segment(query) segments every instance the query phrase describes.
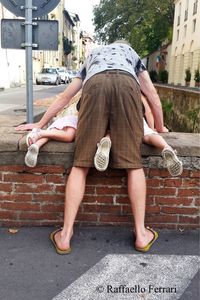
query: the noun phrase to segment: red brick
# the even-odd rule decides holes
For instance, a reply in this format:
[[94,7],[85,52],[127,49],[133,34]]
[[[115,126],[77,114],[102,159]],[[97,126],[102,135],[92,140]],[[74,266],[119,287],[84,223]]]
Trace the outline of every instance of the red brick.
[[179,189],[178,194],[178,196],[182,196],[185,197],[190,196],[188,197],[193,196],[198,196],[200,195],[199,190],[200,189],[195,189],[190,188],[186,189]]
[[177,229],[177,224],[167,224],[169,223],[164,224],[160,223],[161,224],[157,223],[148,223],[147,225],[150,227],[160,229]]
[[176,179],[165,179],[164,182],[164,186],[167,187],[180,187],[182,184],[182,179],[178,179],[180,178]]
[[185,224],[189,223],[187,224],[196,224],[200,225],[199,224],[200,219],[199,216],[190,217],[188,216],[179,216],[179,221],[180,225],[181,223]]
[[11,192],[12,190],[12,185],[13,187],[12,183],[0,183],[0,192]]
[[33,194],[33,198],[35,202],[36,201],[43,202],[43,201],[49,203],[54,203],[55,201],[58,202],[64,203],[64,195],[60,194]]
[[194,187],[198,188],[200,183],[200,180],[195,178],[196,179],[183,179],[182,183],[182,187]]
[[113,197],[111,196],[101,196],[89,195],[85,195],[83,199],[83,202],[86,203],[108,203],[113,204],[114,202]]
[[27,203],[22,203],[16,202],[18,203],[9,202],[5,202],[0,204],[0,208],[5,210],[5,209],[9,210],[13,210],[20,211],[18,210],[25,211],[23,210],[28,211],[33,211],[38,210],[40,209],[40,205],[39,204]]
[[150,169],[149,172],[149,177],[161,177],[159,178],[166,177],[171,177],[171,176],[167,170],[165,169]]
[[150,206],[146,206],[146,213],[160,213],[160,207],[158,206],[152,206],[148,205]]
[[163,184],[164,180],[162,179],[155,179],[147,178],[146,181],[147,186],[150,187],[159,187],[163,186]]
[[58,183],[64,183],[66,182],[66,178],[61,175],[55,175],[51,174],[53,175],[46,175],[46,180],[47,182]]
[[190,206],[192,204],[193,200],[192,198],[180,197],[182,198],[172,197],[155,197],[155,201],[157,205],[167,205],[167,206],[171,205],[175,205]]
[[175,195],[176,193],[176,188],[149,188],[148,186],[147,191],[147,195],[161,195],[165,196],[170,195]]
[[65,192],[66,185],[56,185],[55,188],[55,193],[60,193],[64,194]]
[[175,215],[172,216],[168,215],[153,215],[155,216],[150,215],[148,216],[146,216],[146,222],[149,223],[177,223],[178,217]]
[[[171,176],[167,170],[168,169],[150,169],[149,172],[149,177],[170,177],[171,179]],[[186,178],[189,177],[190,172],[188,171],[190,170],[184,170],[182,174],[178,177],[184,178],[185,176]]]
[[50,220],[61,220],[62,216],[61,217],[61,213],[53,212],[33,212],[35,213],[27,212],[22,212],[20,213],[19,214],[19,219],[30,220],[45,220],[43,221]]
[[198,212],[198,208],[192,207],[183,207],[185,208],[181,207],[161,207],[161,212],[169,214],[180,214],[189,215],[196,214]]
[[200,171],[198,170],[194,170],[196,171],[191,171],[190,173],[190,177],[193,178],[200,178]]
[[31,202],[33,197],[32,198],[32,194],[18,194],[14,193],[16,194],[0,194],[0,200],[6,201],[10,201],[15,202],[15,201],[22,202]]
[[51,174],[65,174],[66,172],[65,168],[61,166],[47,165],[49,166],[37,166],[33,168],[29,169],[31,168],[28,169],[30,173],[34,173]]
[[97,222],[97,214],[91,213],[78,213],[76,217],[76,221],[92,221]]
[[154,196],[147,196],[146,199],[146,204],[149,205],[154,205],[155,203]]
[[23,172],[28,168],[24,166],[14,165],[7,165],[5,166],[0,166],[0,172]]
[[116,195],[125,194],[126,196],[127,192],[127,188],[123,187],[105,187],[99,188],[101,187],[96,187],[96,191],[97,195],[103,195],[101,194],[107,195],[105,194],[110,195],[114,195],[118,194]]
[[29,183],[27,182],[32,183],[43,183],[44,181],[44,177],[42,175],[28,174],[21,174],[17,173],[19,174],[5,174],[4,177],[4,181],[7,182],[14,182]]
[[87,213],[93,212],[108,213],[113,214],[122,212],[121,211],[121,206],[119,205],[102,205],[88,204],[90,205],[86,204],[83,204],[83,211],[85,212],[89,212]]
[[0,219],[3,220],[3,219],[8,220],[13,219],[17,219],[17,213],[14,211],[0,211]]
[[132,215],[116,215],[104,214],[100,214],[100,222],[109,223],[124,223],[122,222],[128,223],[133,222],[133,218]]
[[94,195],[95,193],[95,186],[90,186],[86,185],[85,191],[85,195]]
[[15,192],[20,193],[51,193],[53,191],[54,187],[54,185],[46,184],[28,184],[15,184]]
[[122,205],[122,214],[127,214],[131,215],[132,213],[131,205]]
[[41,211],[44,212],[64,212],[64,203],[62,204],[57,205],[55,204],[56,205],[52,204],[42,204],[41,207]]
[[195,206],[200,207],[200,198],[196,198],[198,199],[195,199]]
[[130,200],[128,196],[121,196],[117,195],[116,198],[116,203],[123,204],[130,204]]
[[96,185],[94,186],[102,185],[100,186],[114,185],[121,186],[123,183],[123,178],[119,177],[91,177],[91,176],[87,178],[87,184],[90,185]]

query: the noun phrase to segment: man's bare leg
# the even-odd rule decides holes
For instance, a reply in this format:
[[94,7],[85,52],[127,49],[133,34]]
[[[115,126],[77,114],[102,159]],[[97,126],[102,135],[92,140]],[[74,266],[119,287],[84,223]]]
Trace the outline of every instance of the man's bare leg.
[[70,246],[70,240],[72,236],[73,232],[73,227],[77,212],[80,204],[83,198],[85,190],[85,186],[87,174],[89,170],[89,168],[76,167],[73,167],[71,171],[67,182],[65,194],[65,200],[64,219],[64,223],[62,231],[59,231],[59,232],[55,234],[54,238],[59,249],[64,250],[69,248]]
[[130,169],[132,170],[127,170],[128,174],[128,189],[129,197],[131,202],[132,210],[134,218],[135,226],[135,231],[136,237],[135,246],[140,247],[145,247],[153,238],[153,233],[145,228],[145,216],[146,194],[146,183],[143,169]]

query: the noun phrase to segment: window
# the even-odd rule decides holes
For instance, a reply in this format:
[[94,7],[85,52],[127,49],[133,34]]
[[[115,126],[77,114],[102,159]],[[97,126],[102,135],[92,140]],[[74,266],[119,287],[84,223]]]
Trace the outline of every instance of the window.
[[188,18],[188,10],[189,0],[186,0],[186,4],[185,11],[184,20],[185,22]]
[[187,29],[187,25],[185,25],[184,28],[184,39],[186,37]]
[[197,13],[198,4],[198,0],[194,0],[193,9],[193,15]]
[[196,19],[193,20],[193,25],[192,32],[195,32],[196,28]]
[[177,42],[179,39],[179,30],[177,30]]
[[178,18],[177,23],[177,27],[180,23],[181,11],[181,4],[180,2],[179,7]]

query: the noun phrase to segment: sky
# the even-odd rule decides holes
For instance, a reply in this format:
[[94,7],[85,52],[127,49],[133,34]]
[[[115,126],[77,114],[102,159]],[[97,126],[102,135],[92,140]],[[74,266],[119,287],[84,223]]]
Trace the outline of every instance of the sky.
[[93,15],[92,11],[94,5],[98,5],[100,2],[100,0],[65,0],[65,9],[69,11],[70,12],[78,14],[81,22],[81,29],[84,30],[89,33],[93,34],[94,30],[94,27],[92,23]]

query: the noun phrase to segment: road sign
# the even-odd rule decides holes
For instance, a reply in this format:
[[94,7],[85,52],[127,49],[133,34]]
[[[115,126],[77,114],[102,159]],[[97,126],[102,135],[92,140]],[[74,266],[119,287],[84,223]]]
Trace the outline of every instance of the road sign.
[[[36,18],[44,15],[49,13],[51,11],[59,4],[60,0],[33,0],[32,2],[33,10],[32,14],[33,18]],[[25,4],[25,0],[0,0],[1,3],[11,12],[15,15],[21,17],[25,17],[25,9],[24,11]]]
[[[33,22],[32,40],[32,44],[33,50],[58,50],[58,21],[54,20],[38,20],[35,22]],[[25,19],[1,19],[1,47],[8,49],[24,49],[25,45]]]

